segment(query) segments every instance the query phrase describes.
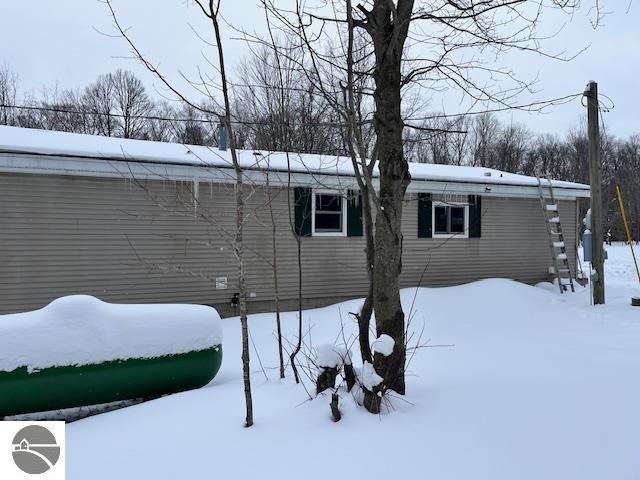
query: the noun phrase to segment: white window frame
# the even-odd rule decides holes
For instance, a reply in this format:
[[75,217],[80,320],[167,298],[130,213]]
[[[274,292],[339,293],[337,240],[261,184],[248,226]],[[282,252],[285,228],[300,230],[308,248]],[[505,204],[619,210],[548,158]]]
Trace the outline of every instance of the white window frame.
[[[469,238],[469,203],[465,202],[456,202],[434,201],[432,203],[431,215],[432,225],[432,238]],[[436,233],[435,211],[438,206],[464,207],[464,229],[463,233]]]
[[[339,237],[347,237],[347,197],[339,191],[327,189],[313,189],[312,192],[311,226],[312,236]],[[338,232],[316,232],[315,224],[316,208],[316,194],[328,194],[342,197],[341,203],[342,227],[342,231]]]

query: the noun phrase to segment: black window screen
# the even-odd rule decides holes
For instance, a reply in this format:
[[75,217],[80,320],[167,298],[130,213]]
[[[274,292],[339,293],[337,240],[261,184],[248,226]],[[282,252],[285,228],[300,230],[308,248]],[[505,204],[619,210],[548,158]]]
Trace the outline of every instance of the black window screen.
[[464,233],[465,219],[464,220],[465,211],[465,207],[449,207],[450,215],[450,233]]
[[439,205],[434,207],[434,226],[436,234],[461,234],[465,233],[465,218],[466,206],[451,206]]
[[448,230],[448,215],[447,211],[448,207],[444,206],[436,206],[434,210],[435,214],[435,233],[438,234],[442,233],[443,234],[449,233]]

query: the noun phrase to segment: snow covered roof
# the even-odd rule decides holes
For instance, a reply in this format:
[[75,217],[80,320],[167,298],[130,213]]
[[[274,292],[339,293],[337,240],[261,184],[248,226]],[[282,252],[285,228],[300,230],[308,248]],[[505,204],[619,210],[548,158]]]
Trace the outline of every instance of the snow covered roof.
[[[232,165],[230,151],[221,151],[214,147],[199,146],[79,134],[4,126],[0,126],[0,171],[7,171],[1,157],[9,155],[51,156],[51,162],[64,158],[89,159],[188,167],[203,169],[231,169]],[[318,176],[354,177],[351,159],[347,157],[323,155],[244,150],[238,150],[240,166],[249,171],[288,172]],[[537,178],[481,167],[459,166],[411,163],[410,172],[414,183],[423,182],[436,182],[521,187],[537,187]],[[571,196],[588,196],[589,186],[580,184],[553,180],[554,188],[572,190]],[[18,166],[14,160],[12,171]]]

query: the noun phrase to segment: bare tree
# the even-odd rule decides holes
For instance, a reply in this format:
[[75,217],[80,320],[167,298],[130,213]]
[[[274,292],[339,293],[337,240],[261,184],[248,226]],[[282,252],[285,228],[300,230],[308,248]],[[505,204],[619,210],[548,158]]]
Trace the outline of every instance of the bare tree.
[[171,119],[180,116],[173,105],[166,101],[160,101],[158,102],[154,102],[153,113],[154,118],[147,119],[147,135],[149,140],[167,142],[178,141],[174,132],[176,128],[176,122],[163,119]]
[[0,125],[15,125],[16,121],[15,110],[8,106],[16,104],[18,89],[18,75],[11,70],[7,64],[0,64]]
[[[291,176],[290,151],[290,133],[289,129],[283,129],[284,135],[283,140],[287,163],[287,205],[288,209],[289,225],[292,235],[296,242],[298,285],[298,333],[296,343],[290,354],[290,362],[296,384],[299,384],[301,380],[296,363],[296,358],[302,349],[303,323],[302,293],[303,283],[302,256],[302,234],[301,230],[295,222],[291,194]],[[271,43],[273,47],[274,59],[276,66],[276,72],[277,92],[273,92],[279,96],[279,109],[276,113],[280,118],[284,118],[286,105],[286,95],[284,75],[280,51],[276,45],[273,30],[267,14],[266,17],[267,26]],[[294,198],[296,208],[300,202],[307,202],[309,199],[297,198],[297,194]]]
[[113,73],[109,73],[99,76],[97,80],[85,88],[81,101],[83,108],[87,111],[92,113],[93,129],[98,135],[128,138],[144,138],[148,137],[147,123],[144,117],[150,115],[154,105],[146,93],[143,83],[129,71],[118,70]]
[[221,1],[209,0],[207,7],[199,0],[195,0],[206,17],[210,19],[214,32],[223,98],[223,102],[225,110],[224,121],[229,137],[229,143],[233,166],[236,176],[235,190],[236,194],[236,230],[234,242],[234,252],[238,265],[239,310],[242,332],[242,349],[243,375],[246,409],[245,427],[253,426],[253,407],[250,378],[249,340],[247,309],[247,296],[245,282],[245,264],[243,246],[243,228],[245,220],[245,215],[244,211],[245,201],[243,170],[238,160],[235,136],[231,121],[231,105],[228,82],[226,71],[223,45],[220,30],[220,11]]
[[92,117],[93,129],[96,134],[109,137],[115,136],[117,127],[114,115],[116,111],[116,104],[114,90],[114,86],[110,75],[101,75],[97,80],[85,88],[82,99],[82,103],[86,110],[94,114]]
[[[374,370],[383,379],[365,401],[366,407],[373,412],[379,411],[381,396],[388,390],[405,393],[404,373],[406,353],[405,320],[399,293],[399,279],[402,268],[402,240],[401,221],[404,197],[410,181],[408,164],[404,152],[403,127],[421,128],[402,115],[402,88],[455,89],[474,104],[494,103],[504,109],[517,108],[515,101],[520,93],[531,91],[531,82],[519,80],[513,71],[496,64],[495,59],[510,50],[535,53],[562,60],[569,59],[541,49],[536,30],[544,11],[560,9],[568,13],[576,9],[579,3],[560,0],[537,0],[531,3],[520,0],[500,0],[452,2],[448,1],[382,0],[368,0],[354,6],[349,1],[307,2],[297,0],[291,9],[278,8],[271,2],[273,15],[289,33],[296,34],[313,61],[335,64],[335,57],[318,55],[318,45],[350,24],[361,30],[370,42],[373,67],[369,72],[374,81],[373,92],[375,111],[373,118],[378,163],[379,199],[375,221],[375,258],[373,270],[373,297],[377,335],[388,334],[394,341],[394,351],[388,356],[374,355]],[[480,50],[494,56],[492,62],[484,61],[484,55],[465,60],[465,53]]]
[[[285,367],[282,328],[281,322],[280,297],[278,275],[277,223],[273,208],[274,192],[270,183],[270,172],[266,172],[266,189],[267,201],[271,223],[272,259],[272,265],[274,288],[274,303],[276,319],[276,333],[278,346],[279,368],[280,379],[285,378]],[[287,192],[288,196],[291,193]]]
[[340,139],[331,110],[315,85],[305,73],[303,69],[308,68],[302,55],[302,51],[290,42],[283,40],[277,51],[272,46],[260,45],[242,62],[237,75],[239,82],[234,91],[234,96],[237,119],[247,122],[241,127],[250,148],[274,151],[294,151],[300,153],[336,153],[336,147]]
[[468,163],[468,155],[471,148],[469,131],[471,122],[470,117],[461,115],[450,118],[443,114],[439,114],[422,122],[419,129],[410,130],[404,134],[405,154],[408,160],[413,162],[456,165],[462,165]]
[[[272,2],[263,1],[270,37],[266,45],[278,55],[285,58],[286,62],[275,62],[284,78],[290,65],[298,71],[303,72],[305,82],[314,85],[321,102],[333,113],[338,122],[332,125],[339,133],[339,138],[333,142],[339,141],[344,146],[325,152],[333,154],[344,152],[350,157],[360,193],[347,191],[343,192],[349,202],[362,202],[362,218],[366,243],[366,268],[369,278],[369,290],[361,311],[354,314],[358,321],[361,352],[364,361],[373,361],[369,341],[369,325],[373,307],[372,298],[373,265],[374,259],[373,223],[372,209],[376,198],[372,175],[375,164],[375,148],[371,149],[373,138],[370,119],[365,120],[368,114],[366,107],[368,96],[367,91],[370,76],[362,74],[361,70],[367,68],[366,46],[362,45],[363,35],[357,35],[353,23],[348,23],[348,30],[344,31],[346,48],[339,42],[324,47],[324,52],[316,51],[302,31],[295,31],[295,36],[291,37],[287,30],[295,26],[289,24],[284,26],[285,36],[289,39],[284,46],[278,45],[271,27],[270,16],[279,17]],[[344,56],[335,57],[332,52],[337,49],[345,50]],[[311,54],[301,56],[308,59],[305,63],[300,60],[300,51]],[[297,47],[289,38],[297,38],[299,43]],[[280,86],[283,92],[288,90],[283,81]],[[332,62],[323,62],[321,58],[332,58]],[[338,41],[343,39],[338,35]]]
[[361,193],[363,227],[366,243],[365,251],[366,257],[366,268],[368,279],[368,290],[361,310],[357,316],[359,331],[358,339],[363,363],[372,363],[373,359],[370,342],[370,323],[374,308],[376,247],[375,242],[375,227],[374,220],[375,208],[381,204],[373,182],[373,172],[377,159],[377,146],[372,149],[368,148],[370,143],[367,139],[367,129],[363,120],[367,114],[364,107],[369,80],[369,75],[356,75],[356,66],[360,71],[367,70],[367,51],[369,46],[362,36],[358,38],[351,0],[347,0],[346,7],[347,31],[346,66],[346,80],[344,88],[344,114],[347,125],[346,132],[346,142],[357,182]]
[[108,80],[112,85],[112,91],[114,96],[115,108],[115,112],[120,115],[117,118],[117,124],[119,131],[118,136],[125,138],[143,138],[147,136],[146,127],[144,116],[148,115],[152,112],[153,105],[146,92],[144,86],[141,81],[130,72],[119,69],[114,74],[108,74]]
[[485,113],[475,117],[473,121],[472,130],[472,137],[473,153],[471,165],[475,166],[486,166],[492,164],[495,152],[494,143],[498,133],[500,126],[498,121],[494,114],[490,113]]
[[176,142],[191,145],[213,145],[216,143],[215,136],[211,130],[210,124],[206,124],[198,120],[203,116],[198,113],[194,107],[183,103],[177,113],[183,121],[173,124],[174,137]]
[[520,166],[523,165],[528,145],[530,134],[525,126],[520,124],[510,123],[501,130],[498,140],[495,146],[496,150],[495,161],[487,166],[515,173],[521,173]]
[[566,146],[558,135],[546,134],[544,135],[539,135],[529,147],[525,162],[519,170],[526,175],[548,175],[552,178],[568,178],[564,172],[566,165],[568,152]]
[[90,116],[82,113],[81,95],[77,91],[67,90],[60,91],[56,88],[51,89],[44,89],[41,99],[34,106],[42,106],[43,109],[35,112],[37,120],[37,128],[69,132],[82,133],[92,133]]
[[[253,406],[250,375],[249,336],[247,309],[247,297],[245,281],[245,259],[243,235],[243,228],[246,220],[245,205],[246,198],[244,172],[238,158],[236,137],[233,129],[230,91],[225,62],[225,58],[220,26],[220,14],[221,1],[207,0],[209,1],[193,0],[210,24],[213,32],[215,54],[217,58],[221,93],[223,98],[222,104],[224,111],[220,118],[227,132],[233,169],[235,174],[235,198],[236,202],[235,229],[233,233],[233,250],[238,268],[237,284],[238,288],[238,304],[242,335],[242,354],[244,390],[246,411],[245,426],[250,428],[253,424]],[[192,102],[168,81],[166,77],[141,53],[119,22],[111,1],[105,0],[115,27],[119,34],[129,45],[133,53],[143,65],[184,102],[202,112],[210,114],[214,113],[211,107],[200,106]],[[210,102],[215,105],[217,99],[209,98]]]

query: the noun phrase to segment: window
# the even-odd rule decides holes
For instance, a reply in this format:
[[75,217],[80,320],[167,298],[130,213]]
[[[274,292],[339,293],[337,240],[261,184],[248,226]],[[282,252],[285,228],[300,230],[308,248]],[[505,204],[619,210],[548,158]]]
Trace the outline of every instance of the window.
[[468,214],[469,206],[465,203],[434,202],[432,213],[433,217],[433,237],[454,237],[468,238]]
[[346,236],[346,200],[341,194],[334,191],[326,190],[315,190],[313,196],[312,234],[316,236]]

